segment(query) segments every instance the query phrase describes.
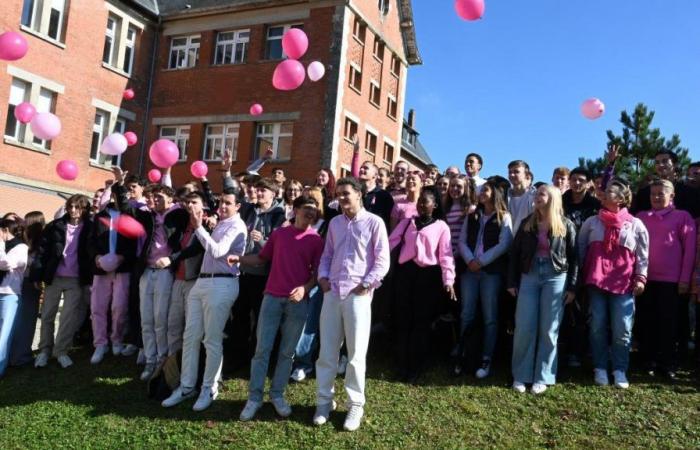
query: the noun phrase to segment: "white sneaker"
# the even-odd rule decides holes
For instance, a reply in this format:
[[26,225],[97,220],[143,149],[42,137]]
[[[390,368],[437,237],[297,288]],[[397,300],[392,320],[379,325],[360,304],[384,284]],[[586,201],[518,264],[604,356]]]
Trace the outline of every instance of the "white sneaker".
[[324,424],[329,420],[330,412],[336,409],[337,405],[335,401],[330,402],[332,403],[321,404],[323,405],[317,405],[315,415],[314,413],[313,421],[314,425],[320,426]]
[[218,389],[210,388],[202,388],[199,396],[193,407],[193,411],[199,412],[204,410],[208,408],[214,400],[218,397]]
[[301,368],[296,368],[298,369],[294,369],[290,377],[293,381],[297,382],[301,382],[306,379],[306,375],[305,370]]
[[348,411],[343,427],[347,431],[353,431],[357,430],[360,426],[361,422],[364,412],[363,407],[355,405],[351,405]]
[[270,400],[276,412],[280,417],[285,418],[290,416],[292,412],[292,408],[288,403],[283,397],[274,398]]
[[531,388],[531,392],[536,395],[538,395],[544,393],[547,389],[547,385],[542,383],[534,383]]
[[90,360],[91,364],[96,365],[94,364],[99,364],[104,358],[104,357],[108,352],[108,346],[106,345],[101,345],[96,347],[94,352]]
[[513,386],[512,384],[512,389],[519,393],[525,393],[526,391],[526,387],[524,383],[518,381],[514,381]]
[[605,386],[609,385],[609,380],[607,370],[603,369],[599,369],[597,368],[595,369],[594,370],[594,380],[595,384],[601,386]]
[[121,355],[123,351],[125,346],[122,344],[116,343],[118,344],[112,344],[112,352],[114,356],[116,356]]
[[64,354],[57,357],[57,359],[62,368],[67,368],[73,365],[73,361],[72,360],[69,356]]
[[141,381],[148,381],[151,377],[153,374],[155,370],[155,364],[149,364],[147,363],[143,371],[140,376]]
[[618,370],[613,372],[615,387],[622,389],[628,389],[629,387],[629,383],[626,377],[626,374],[622,371]]
[[36,356],[34,364],[35,368],[42,368],[47,366],[49,358],[49,353],[45,352],[41,352]]
[[191,389],[188,393],[184,393],[182,388],[178,386],[169,397],[162,401],[161,405],[166,408],[172,407],[178,404],[187,399],[192,398],[196,395],[196,389]]
[[477,370],[475,375],[477,379],[482,379],[487,377],[490,373],[490,361],[485,359],[482,363],[481,367]]
[[136,362],[137,365],[145,365],[147,362],[144,350],[143,349],[139,349],[139,350]]
[[240,421],[248,421],[253,419],[259,410],[262,406],[262,402],[252,401],[253,400],[248,400],[245,405],[239,417]]
[[139,349],[138,348],[138,347],[132,344],[127,344],[122,350],[121,355],[124,356],[131,356],[137,353]]
[[344,376],[347,368],[348,360],[347,356],[343,355],[339,358],[337,373],[340,376]]

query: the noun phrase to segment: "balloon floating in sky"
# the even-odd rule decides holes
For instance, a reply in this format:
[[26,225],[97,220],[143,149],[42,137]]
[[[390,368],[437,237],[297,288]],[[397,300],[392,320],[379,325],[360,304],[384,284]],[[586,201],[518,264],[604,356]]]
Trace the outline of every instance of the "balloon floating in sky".
[[152,169],[147,174],[148,178],[151,183],[156,183],[160,181],[162,177],[162,176],[161,172],[157,169]]
[[307,51],[309,43],[307,35],[303,30],[296,28],[291,28],[283,35],[282,42],[283,52],[291,59],[300,59]]
[[257,103],[251,106],[249,111],[252,116],[258,116],[262,114],[263,112],[263,108],[261,104]]
[[26,39],[19,33],[11,31],[8,31],[0,34],[0,59],[4,60],[13,61],[23,58],[26,54],[28,50],[28,44]]
[[472,21],[476,20],[481,19],[484,13],[485,8],[485,4],[484,0],[455,0],[454,6],[456,11],[460,18],[468,21]]
[[49,112],[42,112],[37,114],[31,119],[30,127],[33,134],[40,139],[45,140],[52,140],[60,134],[62,128],[60,118]]
[[31,103],[27,102],[23,102],[15,106],[14,113],[15,118],[21,123],[26,124],[30,122],[34,117],[36,113],[36,109]]
[[206,176],[208,172],[208,168],[207,164],[202,161],[196,161],[191,165],[190,170],[191,174],[196,178],[200,179]]
[[324,76],[325,72],[325,67],[320,61],[315,61],[308,65],[307,72],[310,80],[314,82],[319,81]]
[[78,175],[78,169],[77,165],[74,161],[70,160],[62,160],[57,164],[56,168],[56,172],[60,178],[69,181],[75,180]]
[[149,156],[152,162],[158,167],[164,169],[171,167],[179,160],[179,149],[175,143],[166,139],[159,139],[152,144],[149,150]]
[[602,101],[596,98],[589,98],[582,103],[581,107],[581,111],[583,116],[591,120],[597,119],[603,115],[605,111],[605,106]]
[[293,59],[287,59],[278,64],[273,75],[273,85],[276,89],[284,91],[291,91],[302,85],[306,75],[305,67],[298,61]]

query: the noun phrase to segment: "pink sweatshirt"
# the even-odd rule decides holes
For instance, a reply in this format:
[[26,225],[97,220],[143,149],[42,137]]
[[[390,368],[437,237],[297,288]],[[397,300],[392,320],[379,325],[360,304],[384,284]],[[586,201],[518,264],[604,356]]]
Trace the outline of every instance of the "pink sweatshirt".
[[637,216],[645,225],[650,235],[648,280],[677,283],[690,283],[694,266],[696,237],[695,223],[688,212],[669,207],[658,211],[652,210],[640,212]]
[[451,245],[451,237],[448,225],[443,220],[438,220],[418,231],[412,218],[401,221],[389,238],[389,243],[392,250],[401,242],[402,236],[404,241],[400,251],[398,263],[402,264],[412,260],[420,267],[425,267],[439,265],[442,270],[443,285],[453,285],[455,280],[455,265]]

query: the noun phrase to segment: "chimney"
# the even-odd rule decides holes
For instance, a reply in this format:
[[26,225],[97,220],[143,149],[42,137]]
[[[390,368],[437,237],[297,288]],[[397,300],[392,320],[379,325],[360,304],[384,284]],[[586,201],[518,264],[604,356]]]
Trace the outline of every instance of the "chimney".
[[414,109],[410,109],[408,115],[408,124],[411,128],[415,130],[416,129],[415,124],[415,111]]

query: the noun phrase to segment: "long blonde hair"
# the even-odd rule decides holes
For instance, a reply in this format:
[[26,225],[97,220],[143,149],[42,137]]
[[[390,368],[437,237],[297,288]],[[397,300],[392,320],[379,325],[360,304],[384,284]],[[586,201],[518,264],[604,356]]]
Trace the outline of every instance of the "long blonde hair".
[[[543,188],[547,191],[549,199],[547,203],[545,213],[549,218],[551,234],[554,237],[565,237],[567,232],[566,226],[564,220],[564,216],[561,193],[558,189],[553,186],[548,184],[544,184],[538,188],[538,190]],[[533,232],[537,231],[537,227],[542,218],[539,210],[536,210],[524,224],[524,230],[528,232]]]

